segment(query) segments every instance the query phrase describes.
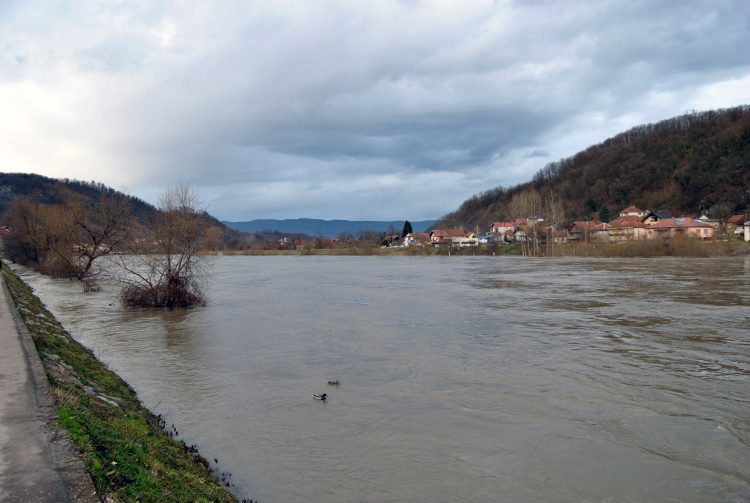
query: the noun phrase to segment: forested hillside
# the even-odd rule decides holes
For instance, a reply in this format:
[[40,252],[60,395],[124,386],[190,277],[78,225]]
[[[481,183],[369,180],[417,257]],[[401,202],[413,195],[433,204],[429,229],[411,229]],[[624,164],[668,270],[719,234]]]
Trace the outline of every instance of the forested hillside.
[[71,192],[90,200],[96,199],[103,193],[126,197],[131,215],[142,221],[152,217],[156,210],[153,206],[135,197],[120,193],[100,183],[92,181],[88,182],[66,179],[55,179],[35,174],[19,173],[0,173],[0,216],[4,213],[12,201],[20,197],[29,198],[44,204],[62,204]]
[[[0,173],[0,226],[5,223],[4,215],[12,202],[17,199],[23,198],[46,205],[62,205],[70,201],[71,195],[82,197],[85,201],[93,202],[103,195],[121,197],[126,200],[129,215],[132,219],[145,225],[149,225],[158,210],[152,205],[136,197],[122,193],[95,181],[88,182],[66,179],[55,179],[35,174],[17,173]],[[204,225],[208,228],[215,228],[213,240],[215,247],[227,247],[234,248],[243,246],[249,242],[263,239],[263,235],[250,235],[228,227],[210,214],[203,212]]]
[[474,196],[463,203],[458,210],[443,217],[436,226],[487,227],[492,221],[512,217],[527,217],[513,214],[518,205],[512,203],[530,192],[539,193],[541,201],[561,200],[566,220],[598,217],[631,204],[644,208],[683,214],[705,212],[716,218],[747,211],[750,206],[750,105],[728,109],[688,114],[653,124],[638,126],[565,159],[548,164],[533,177],[532,181],[510,188],[498,187]]

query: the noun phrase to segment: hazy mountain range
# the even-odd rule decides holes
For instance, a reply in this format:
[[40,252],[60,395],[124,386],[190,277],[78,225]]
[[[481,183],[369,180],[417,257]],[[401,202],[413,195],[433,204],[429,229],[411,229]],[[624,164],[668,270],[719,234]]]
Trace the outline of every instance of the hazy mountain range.
[[[283,233],[300,233],[315,236],[336,237],[345,232],[355,234],[363,231],[386,232],[390,229],[395,229],[398,233],[403,229],[404,221],[366,221],[330,220],[300,218],[283,220],[267,219],[260,219],[238,222],[222,221],[227,226],[245,232],[277,231]],[[425,220],[421,221],[410,221],[414,232],[423,231],[435,224],[436,220]]]

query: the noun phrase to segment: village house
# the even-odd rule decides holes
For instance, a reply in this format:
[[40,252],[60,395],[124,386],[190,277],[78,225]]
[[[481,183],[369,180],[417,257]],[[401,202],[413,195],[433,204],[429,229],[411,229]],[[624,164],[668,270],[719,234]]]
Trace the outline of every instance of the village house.
[[703,239],[711,239],[718,230],[717,222],[708,219],[704,216],[698,220],[692,217],[674,218],[670,214],[647,211],[634,206],[629,206],[621,211],[618,217],[613,220],[606,227],[606,237],[604,232],[588,232],[592,235],[595,234],[610,242],[619,242],[633,240],[653,239],[657,237],[672,237],[680,235]]
[[619,214],[622,215],[611,221],[608,227],[607,232],[610,241],[615,242],[642,239],[646,239],[648,235],[646,229],[648,225],[642,222],[647,213],[634,207],[629,208],[639,212],[643,212],[643,216],[635,216],[633,211],[629,212],[624,211]]
[[746,215],[733,215],[726,220],[725,225],[725,232],[731,235],[735,234],[738,235],[742,235],[747,221]]
[[517,226],[516,222],[512,221],[505,221],[497,222],[493,223],[490,230],[491,234],[496,235],[505,235],[509,231],[514,231]]
[[544,238],[546,242],[557,244],[564,244],[570,242],[570,235],[567,229],[559,229],[551,226],[544,229]]
[[721,221],[714,219],[710,218],[704,214],[697,219],[698,220],[705,224],[707,224],[711,226],[717,231],[719,231],[721,227]]
[[712,225],[703,222],[698,219],[682,218],[663,219],[649,227],[650,234],[649,238],[660,236],[674,237],[680,235],[703,239],[709,239],[713,237],[715,229]]
[[445,246],[452,246],[456,243],[464,243],[464,238],[469,238],[476,239],[476,234],[472,233],[467,233],[460,229],[435,229],[430,234],[430,239],[432,246],[436,247]]
[[587,242],[592,239],[592,232],[595,230],[601,230],[605,224],[597,220],[591,220],[589,221],[575,221],[569,230],[569,239],[572,241],[582,241]]
[[641,221],[648,216],[650,212],[639,208],[634,206],[629,206],[619,212],[619,217],[638,217]]
[[[703,216],[697,219],[695,215],[678,218],[667,212],[645,210],[632,205],[621,210],[615,219],[608,223],[604,223],[597,220],[576,220],[569,229],[563,230],[550,226],[534,227],[525,219],[515,219],[493,222],[489,236],[509,242],[521,242],[531,240],[534,233],[542,240],[553,243],[563,243],[580,241],[621,242],[636,240],[654,239],[660,237],[672,237],[680,235],[700,239],[712,239],[719,231],[718,222]],[[745,215],[734,215],[723,224],[728,233],[740,234],[750,228]]]
[[393,234],[391,235],[385,235],[382,240],[381,245],[387,247],[399,247],[404,246],[402,238],[400,234]]
[[592,241],[599,241],[603,242],[609,240],[609,229],[610,225],[607,223],[603,223],[590,229],[589,234]]
[[642,220],[643,223],[647,225],[651,225],[661,220],[674,217],[670,213],[664,212],[658,212],[648,211],[646,216]]
[[410,247],[417,246],[423,246],[431,242],[430,233],[408,233],[404,238],[404,246]]

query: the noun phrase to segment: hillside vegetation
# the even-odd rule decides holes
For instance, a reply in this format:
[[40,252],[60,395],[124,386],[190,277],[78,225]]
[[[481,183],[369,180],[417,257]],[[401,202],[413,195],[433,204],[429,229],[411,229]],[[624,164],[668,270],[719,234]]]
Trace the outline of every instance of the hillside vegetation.
[[154,216],[157,210],[154,206],[136,197],[124,194],[95,181],[87,182],[68,179],[55,179],[36,174],[20,173],[0,173],[0,215],[4,214],[12,202],[20,197],[32,199],[37,202],[50,205],[63,204],[69,198],[71,193],[82,197],[88,200],[95,200],[102,194],[116,195],[125,198],[128,204],[131,216],[140,221],[146,221]]
[[535,175],[531,181],[511,188],[497,187],[467,199],[458,209],[438,220],[437,227],[474,226],[486,227],[496,220],[529,215],[514,215],[512,200],[535,190],[543,201],[558,197],[562,202],[566,220],[597,218],[603,210],[615,214],[617,210],[631,204],[644,208],[681,214],[706,213],[715,218],[747,212],[750,205],[750,105],[735,108],[687,114],[654,124],[638,126],[565,159],[548,164]]
[[[22,199],[48,206],[59,207],[70,203],[72,199],[78,198],[91,206],[103,196],[122,198],[126,203],[129,219],[143,226],[149,226],[154,220],[159,210],[152,205],[134,196],[122,193],[103,184],[93,181],[89,182],[69,179],[55,179],[36,174],[20,173],[0,173],[0,225],[6,225],[10,223],[9,211],[14,201]],[[261,241],[268,236],[260,234],[250,235],[229,227],[204,211],[202,216],[204,227],[215,229],[211,242],[206,244],[210,249],[239,248],[255,241]],[[267,239],[276,239],[275,235]]]

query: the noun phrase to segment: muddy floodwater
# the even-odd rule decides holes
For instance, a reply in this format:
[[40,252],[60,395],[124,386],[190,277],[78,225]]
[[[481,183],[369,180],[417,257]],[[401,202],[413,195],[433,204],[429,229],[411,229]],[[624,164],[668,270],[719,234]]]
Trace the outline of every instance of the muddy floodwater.
[[[750,502],[750,257],[721,259],[538,259],[483,257],[216,257],[207,306],[184,311],[126,310],[117,303],[117,286],[107,282],[100,293],[83,293],[75,283],[44,278],[26,271],[21,274],[69,331],[133,386],[149,409],[162,414],[222,472],[230,472],[236,494],[263,502],[609,502]],[[315,392],[328,392],[327,403],[312,399]],[[328,377],[342,380],[339,386],[326,385]]]

